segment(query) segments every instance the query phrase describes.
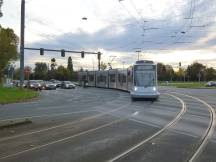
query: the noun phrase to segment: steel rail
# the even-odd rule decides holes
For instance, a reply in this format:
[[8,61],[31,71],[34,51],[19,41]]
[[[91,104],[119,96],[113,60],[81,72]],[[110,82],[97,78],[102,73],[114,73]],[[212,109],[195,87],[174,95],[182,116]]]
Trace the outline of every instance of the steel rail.
[[1,160],[17,156],[22,154],[28,152],[40,149],[45,147],[51,145],[62,142],[68,140],[78,137],[82,135],[88,134],[92,132],[96,131],[100,129],[108,127],[114,124],[116,124],[126,120],[131,117],[136,115],[136,111],[135,113],[129,115],[123,118],[118,119],[113,121],[106,124],[104,124],[95,128],[94,128],[84,131],[81,132],[64,138],[57,140],[44,144],[33,147],[29,149],[24,150],[19,152],[17,152],[13,154],[8,155],[0,157],[0,161]]
[[126,157],[128,154],[137,149],[144,144],[148,142],[162,133],[166,130],[174,125],[180,120],[182,116],[187,110],[186,105],[183,100],[176,96],[171,94],[165,93],[165,94],[170,96],[178,100],[182,105],[181,111],[179,112],[175,118],[161,129],[149,137],[147,138],[135,145],[130,148],[122,153],[107,161],[108,162],[113,162],[122,158]]
[[191,98],[200,102],[204,105],[208,107],[208,110],[210,114],[210,119],[208,127],[203,135],[203,136],[199,145],[197,149],[192,156],[188,161],[188,162],[192,162],[196,161],[199,156],[203,151],[208,143],[209,140],[212,136],[213,135],[216,124],[216,116],[215,111],[213,107],[203,100],[201,100],[201,99],[190,95],[182,94],[175,92],[170,92],[173,93],[187,97]]
[[0,139],[0,142],[8,140],[13,139],[20,137],[26,136],[39,133],[55,129],[70,125],[72,125],[86,121],[88,121],[102,116],[111,114],[112,113],[120,110],[124,108],[130,104],[126,104],[126,105],[121,106],[118,108],[107,112],[99,113],[99,114],[88,117],[78,120],[70,122],[65,123],[63,124],[52,126],[47,128],[41,129],[38,130],[25,133],[13,136],[11,136]]

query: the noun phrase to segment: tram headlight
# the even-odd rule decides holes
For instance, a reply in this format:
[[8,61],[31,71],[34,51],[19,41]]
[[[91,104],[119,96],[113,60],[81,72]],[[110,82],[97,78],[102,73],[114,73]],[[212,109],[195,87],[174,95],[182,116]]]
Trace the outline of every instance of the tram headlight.
[[156,87],[153,87],[153,91],[156,91]]
[[134,91],[137,91],[139,89],[136,87],[134,87]]

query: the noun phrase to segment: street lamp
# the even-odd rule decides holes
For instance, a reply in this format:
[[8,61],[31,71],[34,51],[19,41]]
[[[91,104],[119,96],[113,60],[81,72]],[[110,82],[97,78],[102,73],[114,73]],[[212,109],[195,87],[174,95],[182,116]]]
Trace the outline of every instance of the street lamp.
[[140,58],[140,54],[141,50],[136,50],[138,51],[134,51],[138,54],[138,62]]

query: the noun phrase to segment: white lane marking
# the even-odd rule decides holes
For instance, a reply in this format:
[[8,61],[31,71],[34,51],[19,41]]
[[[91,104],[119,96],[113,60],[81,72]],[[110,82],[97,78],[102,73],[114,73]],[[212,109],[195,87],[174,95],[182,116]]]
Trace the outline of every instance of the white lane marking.
[[115,157],[107,161],[109,162],[113,162],[123,157],[139,147],[159,135],[167,129],[169,128],[178,122],[182,116],[186,111],[186,106],[183,100],[176,96],[169,94],[165,94],[168,95],[178,100],[182,105],[181,111],[178,114],[175,118],[161,129],[151,136],[144,140],[132,147],[125,151],[119,155],[118,155]]
[[126,116],[128,117],[121,118],[117,120],[111,122],[100,126],[95,128],[90,129],[74,135],[61,139],[54,141],[41,145],[22,151],[9,155],[1,157],[0,156],[0,160],[9,158],[20,155],[21,154],[31,151],[43,148],[44,147],[58,143],[71,139],[75,138],[76,137],[90,133],[103,128],[107,127],[112,125],[123,121],[126,120],[131,117],[134,116],[134,112],[133,114]]
[[88,117],[78,120],[71,122],[66,123],[58,125],[43,129],[39,130],[26,133],[14,136],[7,137],[3,138],[0,139],[0,142],[7,140],[16,138],[20,137],[34,134],[43,132],[58,128],[65,126],[72,125],[85,121],[91,120],[95,118],[101,117],[102,116],[107,115],[120,110],[129,105],[129,103],[123,106],[120,106],[119,108],[106,112],[102,113],[92,116]]
[[134,115],[135,116],[139,114],[139,112],[138,111],[134,112],[133,116]]
[[95,112],[93,111],[97,112],[97,110],[95,109],[86,111],[81,111],[66,113],[60,113],[56,114],[55,112],[55,114],[47,115],[40,115],[36,116],[38,115],[34,116],[26,116],[22,117],[12,118],[0,120],[0,122],[2,122],[14,120],[26,119],[27,117],[29,119],[36,118],[51,117],[61,116],[73,114],[84,113],[91,112]]
[[143,125],[147,125],[153,127],[160,128],[162,127],[153,123],[148,122],[135,119],[131,118],[133,119],[129,119],[129,120]]
[[208,110],[210,114],[210,121],[208,127],[203,135],[201,144],[200,144],[198,148],[191,158],[190,158],[189,162],[194,162],[203,151],[207,144],[209,140],[212,136],[213,135],[216,123],[216,116],[214,108],[206,102],[205,101],[198,98],[190,95],[182,94],[175,92],[171,92],[173,93],[184,96],[194,99],[200,102],[209,108],[208,109]]

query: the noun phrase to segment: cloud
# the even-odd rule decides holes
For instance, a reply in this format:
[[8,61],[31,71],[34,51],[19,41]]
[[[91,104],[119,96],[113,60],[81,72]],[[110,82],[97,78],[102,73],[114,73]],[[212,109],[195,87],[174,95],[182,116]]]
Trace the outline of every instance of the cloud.
[[[120,3],[116,0],[87,0],[73,1],[63,0],[60,2],[56,0],[43,0],[31,1],[27,0],[26,9],[26,46],[30,47],[79,50],[98,51],[100,50],[104,52],[104,58],[108,61],[110,55],[116,55],[119,57],[114,62],[116,66],[121,65],[123,60],[129,64],[136,60],[135,48],[140,48],[150,55],[146,58],[153,59],[157,57],[164,61],[163,57],[158,57],[159,55],[166,54],[165,58],[172,57],[173,59],[183,51],[189,55],[191,60],[195,59],[198,55],[202,55],[196,51],[204,51],[201,53],[206,57],[213,54],[212,50],[215,50],[216,36],[214,32],[216,25],[216,18],[215,14],[216,8],[216,0],[150,0],[143,1],[141,0],[125,0]],[[6,0],[4,10],[5,14],[2,20],[4,26],[10,26],[16,29],[17,34],[19,34],[19,16],[20,0]],[[48,53],[48,60],[55,55]],[[83,21],[81,17],[87,17],[88,21]],[[92,60],[84,64],[91,66]],[[27,57],[29,63],[32,62],[31,57]],[[28,55],[34,53],[28,51]],[[38,61],[38,55],[34,58]],[[79,58],[77,58],[77,64],[79,64]],[[195,58],[193,53],[197,54]],[[11,11],[15,11],[16,15]],[[183,59],[187,62],[187,58]]]

